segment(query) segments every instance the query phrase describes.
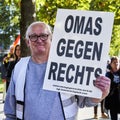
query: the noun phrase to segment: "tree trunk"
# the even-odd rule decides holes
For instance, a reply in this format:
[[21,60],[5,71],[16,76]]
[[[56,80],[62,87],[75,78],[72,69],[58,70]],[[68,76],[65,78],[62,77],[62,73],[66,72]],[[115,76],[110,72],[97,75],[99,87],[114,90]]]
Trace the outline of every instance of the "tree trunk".
[[30,55],[30,53],[29,49],[26,44],[25,39],[25,35],[27,27],[34,21],[35,21],[35,17],[33,16],[35,13],[35,2],[31,2],[34,0],[21,0],[21,13],[20,28],[20,32],[21,38],[20,36],[21,42],[20,40],[21,48],[21,57],[24,57]]

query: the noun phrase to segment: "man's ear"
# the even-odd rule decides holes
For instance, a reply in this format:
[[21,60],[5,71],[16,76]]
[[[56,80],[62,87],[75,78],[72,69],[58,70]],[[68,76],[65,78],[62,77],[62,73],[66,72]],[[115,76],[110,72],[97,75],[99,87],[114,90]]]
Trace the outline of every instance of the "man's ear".
[[25,41],[27,45],[28,48],[30,45],[29,41],[30,42],[29,40],[25,40]]

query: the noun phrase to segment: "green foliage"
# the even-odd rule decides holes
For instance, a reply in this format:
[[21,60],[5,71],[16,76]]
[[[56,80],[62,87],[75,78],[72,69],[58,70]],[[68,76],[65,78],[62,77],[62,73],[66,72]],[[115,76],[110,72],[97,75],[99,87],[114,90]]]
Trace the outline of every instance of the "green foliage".
[[0,85],[0,93],[3,92],[4,87],[3,83],[1,84]]
[[[114,19],[114,23],[112,36],[111,40],[110,49],[109,55],[112,56],[114,55],[119,56],[120,54],[120,0],[94,0],[96,1],[92,0],[91,3],[90,11],[91,10],[95,10],[104,11],[113,12],[115,16]],[[106,33],[107,35],[107,30]]]
[[[120,53],[120,0],[33,0],[36,4],[36,20],[44,21],[45,22],[49,24],[50,24],[53,28],[55,23],[56,17],[56,13],[58,8],[71,9],[88,10],[101,11],[105,11],[114,12],[115,15],[114,24],[112,38],[110,48],[110,56],[115,55],[119,55]],[[1,0],[0,3],[0,40],[0,44],[4,44],[6,47],[14,40],[16,35],[19,31],[20,21],[20,6],[21,0]],[[106,33],[107,35],[107,30]]]
[[18,8],[17,4],[12,1],[5,0],[1,0],[3,1],[0,1],[0,34],[1,32],[0,37],[0,46],[1,44],[4,48],[5,49],[9,47],[11,43],[15,40],[17,33],[18,35],[19,30],[20,12],[19,14],[20,9]]
[[118,25],[120,25],[120,0],[92,0],[90,4],[91,8],[90,6],[90,10],[106,11],[113,12],[114,12],[115,16],[115,23],[113,24]]
[[3,92],[4,87],[3,83],[4,84],[1,78],[1,72],[0,74],[0,93]]
[[115,56],[120,56],[120,25],[114,25],[112,36],[112,38],[110,48],[110,56],[117,55]]
[[[36,10],[37,16],[37,20],[45,21],[45,22],[49,24],[53,27],[54,27],[54,25],[56,17],[56,13],[58,8],[73,9],[86,10],[103,11],[114,12],[115,16],[113,30],[113,32],[111,40],[110,50],[109,54],[110,56],[115,55],[117,55],[117,57],[120,53],[120,0],[73,0],[45,0],[47,1],[43,1],[42,4],[39,3],[37,11]],[[106,33],[107,35],[107,30]]]
[[52,26],[54,26],[55,21],[56,17],[56,13],[58,8],[71,9],[77,9],[86,10],[84,9],[88,10],[89,8],[89,4],[91,0],[73,0],[75,1],[71,0],[45,0],[47,1],[42,1],[42,3],[35,2],[37,3],[37,7],[38,7],[36,11],[37,16],[37,20],[40,20],[45,22],[51,25]]

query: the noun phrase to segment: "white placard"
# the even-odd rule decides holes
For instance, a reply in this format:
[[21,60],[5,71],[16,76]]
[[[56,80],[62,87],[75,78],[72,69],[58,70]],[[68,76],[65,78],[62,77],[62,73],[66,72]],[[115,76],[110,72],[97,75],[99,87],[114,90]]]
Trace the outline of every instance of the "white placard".
[[73,10],[65,9],[58,9],[57,13],[55,26],[54,29],[52,42],[49,56],[44,82],[43,89],[51,90],[55,91],[84,96],[98,98],[100,98],[102,93],[98,88],[94,87],[93,82],[93,80],[95,80],[97,76],[102,75],[100,74],[105,75],[109,49],[112,31],[112,29],[114,18],[114,14],[110,12],[88,11]]

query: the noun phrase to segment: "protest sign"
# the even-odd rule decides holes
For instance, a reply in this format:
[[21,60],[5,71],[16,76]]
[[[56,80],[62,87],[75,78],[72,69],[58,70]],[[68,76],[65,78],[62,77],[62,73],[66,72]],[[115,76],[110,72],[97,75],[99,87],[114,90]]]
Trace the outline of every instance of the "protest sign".
[[67,9],[58,9],[57,13],[55,26],[54,29],[52,42],[46,71],[44,81],[43,89],[51,90],[61,92],[91,97],[100,98],[102,94],[100,90],[93,85],[93,80],[94,80],[100,75],[105,75],[109,49],[112,31],[113,22],[114,18],[114,14],[110,12],[90,11],[71,10]]

